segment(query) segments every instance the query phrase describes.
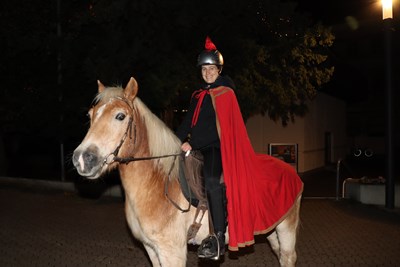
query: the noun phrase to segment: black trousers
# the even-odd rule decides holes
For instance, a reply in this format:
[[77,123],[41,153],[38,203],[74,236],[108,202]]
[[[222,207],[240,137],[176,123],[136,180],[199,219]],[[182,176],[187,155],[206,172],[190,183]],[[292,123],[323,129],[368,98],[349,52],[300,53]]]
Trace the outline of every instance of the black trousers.
[[204,179],[204,185],[209,205],[210,213],[213,223],[215,232],[221,232],[225,233],[227,224],[226,197],[225,184],[221,183],[221,175],[223,171],[222,164],[221,152],[219,147],[212,146],[201,149],[204,159],[203,173]]

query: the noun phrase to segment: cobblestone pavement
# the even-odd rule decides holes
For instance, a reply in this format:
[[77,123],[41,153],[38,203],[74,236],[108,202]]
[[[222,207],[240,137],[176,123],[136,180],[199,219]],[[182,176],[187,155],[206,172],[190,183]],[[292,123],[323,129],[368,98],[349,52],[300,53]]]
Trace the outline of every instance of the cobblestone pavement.
[[[138,266],[151,266],[142,245],[133,239],[125,222],[123,203],[120,198],[104,197],[96,199],[84,198],[72,192],[30,190],[0,184],[0,266]],[[395,211],[389,211],[379,207],[363,205],[345,200],[323,199],[303,199],[301,213],[301,224],[298,241],[298,266],[391,266],[400,266],[400,214]],[[256,244],[237,253],[227,253],[221,263],[198,261],[196,254],[196,247],[189,247],[187,266],[233,266],[237,267],[278,266],[278,262],[264,236],[258,236]]]

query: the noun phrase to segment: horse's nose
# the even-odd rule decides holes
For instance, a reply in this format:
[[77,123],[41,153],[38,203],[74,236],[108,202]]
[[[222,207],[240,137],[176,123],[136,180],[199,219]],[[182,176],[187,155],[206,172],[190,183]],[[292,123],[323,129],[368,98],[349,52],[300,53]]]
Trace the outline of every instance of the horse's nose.
[[96,149],[90,149],[90,148],[83,151],[78,150],[78,149],[74,151],[73,156],[73,163],[76,168],[77,169],[83,171],[89,171],[98,164],[99,157]]
[[85,151],[82,155],[83,160],[85,164],[85,165],[90,166],[92,166],[94,162],[97,162],[98,157],[94,153],[89,151]]

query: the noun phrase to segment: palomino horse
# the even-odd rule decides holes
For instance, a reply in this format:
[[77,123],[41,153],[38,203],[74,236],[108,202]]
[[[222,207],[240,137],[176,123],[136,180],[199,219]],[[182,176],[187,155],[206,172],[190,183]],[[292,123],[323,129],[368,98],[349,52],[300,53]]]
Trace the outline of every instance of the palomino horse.
[[[175,206],[188,207],[188,202],[182,193],[178,178],[178,160],[177,156],[180,152],[180,141],[168,127],[150,111],[137,96],[138,86],[135,79],[131,78],[125,89],[118,87],[106,87],[98,81],[98,94],[94,101],[94,106],[89,110],[90,120],[90,127],[86,136],[82,142],[75,150],[73,156],[73,162],[79,174],[90,179],[96,179],[111,169],[118,168],[126,199],[125,210],[127,222],[135,238],[142,242],[148,254],[153,266],[173,267],[186,266],[187,248],[187,233],[195,217],[196,209],[192,208],[187,212],[182,212]],[[300,197],[289,214],[267,237],[282,266],[294,266],[297,259],[295,247],[299,219]],[[207,213],[204,218],[204,222],[193,242],[198,244],[209,234]],[[165,193],[165,183],[168,183],[168,198]]]

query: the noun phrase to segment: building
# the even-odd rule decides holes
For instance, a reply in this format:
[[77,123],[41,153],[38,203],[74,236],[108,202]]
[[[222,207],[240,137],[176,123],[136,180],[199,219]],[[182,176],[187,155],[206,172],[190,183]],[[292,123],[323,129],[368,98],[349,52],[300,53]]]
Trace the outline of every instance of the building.
[[294,123],[290,123],[285,127],[279,122],[272,121],[269,117],[258,115],[252,117],[247,120],[246,125],[248,134],[254,149],[258,153],[269,153],[269,146],[275,144],[297,144],[297,152],[295,164],[299,173],[303,173],[324,167],[325,165],[333,163],[347,155],[351,149],[346,130],[346,103],[342,100],[323,93],[319,93],[314,100],[309,103],[309,112],[303,117],[296,117]]

